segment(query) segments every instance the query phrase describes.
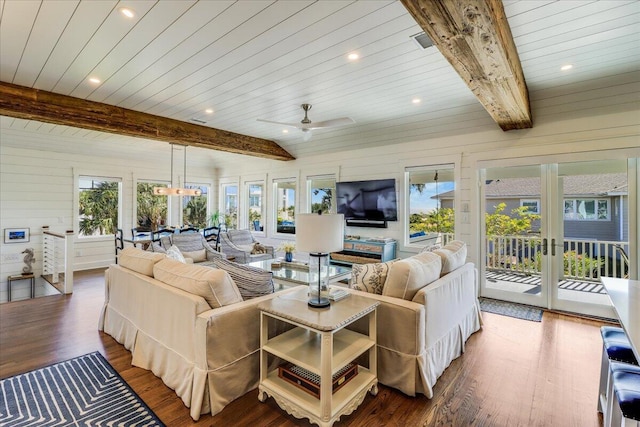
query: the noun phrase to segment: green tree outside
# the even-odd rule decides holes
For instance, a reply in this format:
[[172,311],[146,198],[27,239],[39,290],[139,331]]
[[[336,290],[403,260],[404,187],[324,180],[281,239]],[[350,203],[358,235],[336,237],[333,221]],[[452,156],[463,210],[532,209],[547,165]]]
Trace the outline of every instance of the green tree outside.
[[81,190],[79,194],[79,213],[80,217],[79,226],[79,235],[86,236],[115,234],[118,224],[118,203],[119,183],[115,182],[104,181],[95,184],[94,188]]

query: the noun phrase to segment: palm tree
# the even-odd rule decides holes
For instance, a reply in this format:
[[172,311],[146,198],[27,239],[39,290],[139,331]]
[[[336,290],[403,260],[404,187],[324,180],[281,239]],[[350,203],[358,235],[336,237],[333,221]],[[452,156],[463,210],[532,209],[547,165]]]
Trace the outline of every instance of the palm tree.
[[79,231],[80,235],[89,236],[97,233],[100,235],[115,234],[118,222],[118,207],[119,183],[103,181],[94,183],[92,188],[81,190],[79,197],[79,212],[80,216]]
[[202,196],[192,196],[188,201],[184,209],[184,222],[193,226],[197,228],[203,228],[207,226],[207,202],[206,197]]
[[153,183],[137,183],[137,224],[140,226],[150,225],[151,230],[155,231],[162,220],[166,220],[167,214],[167,196],[158,196],[153,194],[153,187],[167,186]]

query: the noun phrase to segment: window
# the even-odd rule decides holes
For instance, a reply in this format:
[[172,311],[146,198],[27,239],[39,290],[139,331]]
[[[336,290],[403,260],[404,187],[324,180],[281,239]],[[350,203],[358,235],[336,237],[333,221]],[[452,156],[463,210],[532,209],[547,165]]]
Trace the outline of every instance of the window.
[[223,206],[222,208],[223,218],[222,220],[225,225],[227,230],[233,229],[237,229],[238,201],[238,186],[235,184],[226,184],[222,186],[223,201],[222,199]]
[[153,194],[153,187],[167,187],[167,183],[151,182],[137,182],[136,191],[136,223],[135,227],[142,228],[147,228],[154,231],[160,227],[168,224],[168,220],[167,216],[168,212],[168,198],[165,196],[158,196]]
[[264,231],[264,226],[263,222],[264,216],[264,206],[263,202],[264,188],[264,183],[247,183],[248,191],[248,211],[249,229],[253,231]]
[[528,213],[532,213],[539,214],[540,212],[540,201],[536,199],[524,199],[520,200],[520,207],[525,207],[527,208],[526,212]]
[[184,187],[190,189],[201,189],[201,196],[183,196],[182,200],[183,212],[183,224],[201,229],[207,227],[207,217],[208,191],[209,187],[207,185],[197,184],[189,184]]
[[424,167],[408,168],[405,173],[408,184],[408,208],[406,213],[408,228],[407,242],[423,245],[438,243],[445,243],[454,238],[454,196],[455,186],[453,165],[439,165]]
[[315,177],[309,178],[307,182],[308,187],[309,213],[316,213],[319,209],[324,213],[335,213],[336,209],[334,201],[334,197],[336,185],[336,179],[332,176],[328,176],[324,177]]
[[120,179],[99,177],[79,176],[79,237],[90,237],[110,235],[114,235],[119,224],[119,215],[122,187]]
[[296,183],[295,179],[274,180],[274,196],[275,198],[274,205],[276,212],[276,233],[295,234],[295,214],[296,192]]
[[607,199],[564,199],[564,220],[610,220],[609,200]]

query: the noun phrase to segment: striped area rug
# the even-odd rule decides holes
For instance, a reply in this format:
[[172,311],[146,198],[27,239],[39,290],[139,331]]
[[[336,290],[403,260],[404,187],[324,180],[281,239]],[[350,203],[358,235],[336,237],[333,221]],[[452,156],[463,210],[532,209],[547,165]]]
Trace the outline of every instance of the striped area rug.
[[92,353],[0,381],[0,426],[7,426],[141,426],[165,426],[127,384],[99,352]]

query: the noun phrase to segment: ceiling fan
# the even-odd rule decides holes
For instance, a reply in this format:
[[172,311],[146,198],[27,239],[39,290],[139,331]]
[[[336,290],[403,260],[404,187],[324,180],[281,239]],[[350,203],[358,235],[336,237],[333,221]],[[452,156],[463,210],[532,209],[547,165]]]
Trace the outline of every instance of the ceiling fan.
[[311,104],[302,104],[301,107],[305,113],[304,118],[298,123],[293,123],[279,122],[261,119],[257,119],[258,121],[301,129],[304,133],[304,141],[308,141],[311,137],[311,130],[315,129],[339,127],[355,123],[353,119],[349,117],[336,118],[320,122],[312,122],[308,117],[308,112],[312,106]]

